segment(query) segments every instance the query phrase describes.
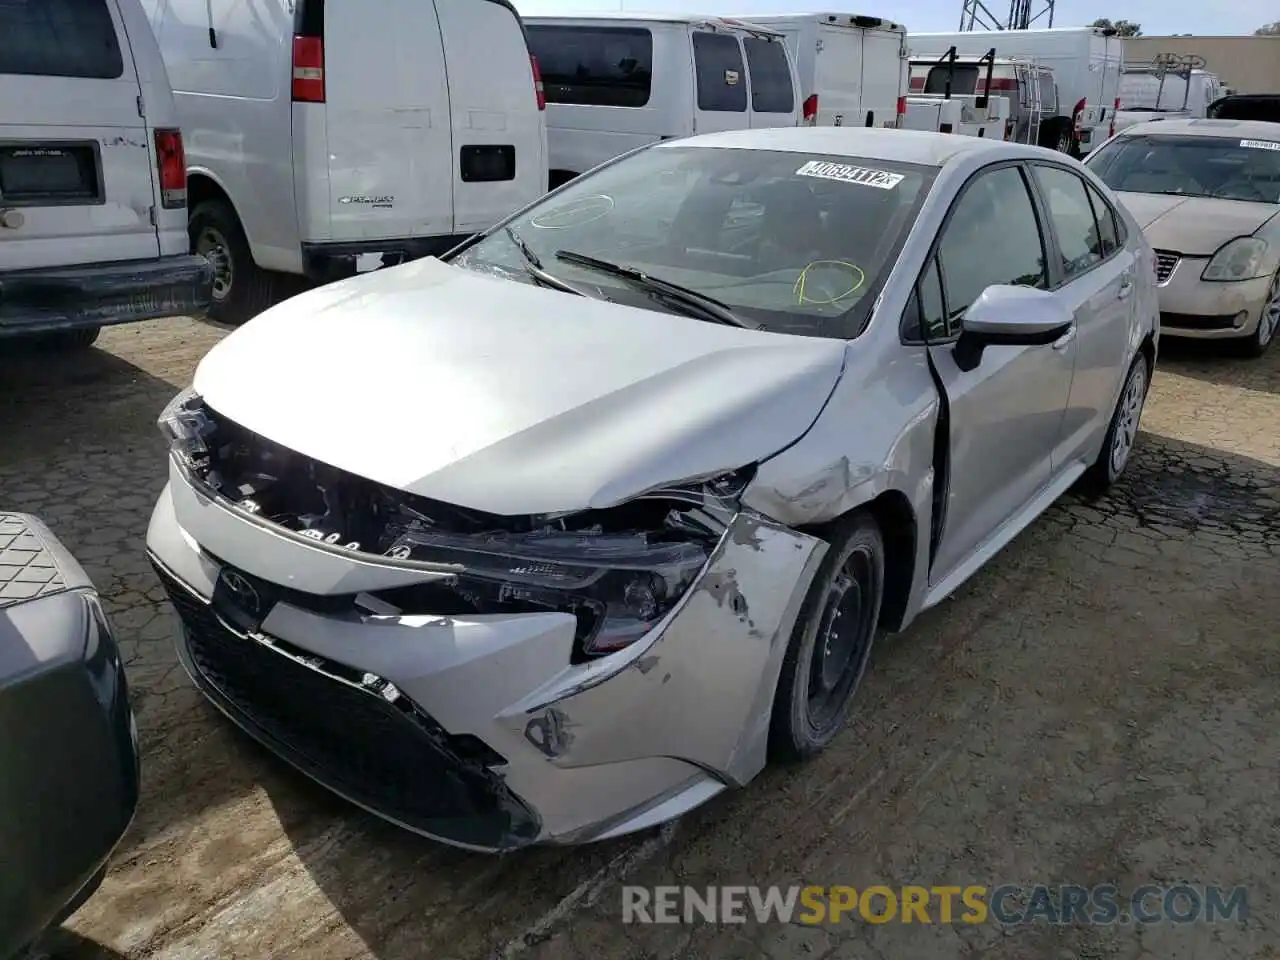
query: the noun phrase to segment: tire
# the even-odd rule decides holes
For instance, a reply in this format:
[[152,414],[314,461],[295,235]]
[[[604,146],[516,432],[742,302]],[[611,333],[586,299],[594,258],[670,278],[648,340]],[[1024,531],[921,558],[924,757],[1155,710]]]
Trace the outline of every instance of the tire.
[[1267,297],[1262,307],[1258,325],[1250,336],[1241,339],[1235,343],[1237,353],[1247,358],[1257,359],[1262,357],[1274,341],[1280,326],[1280,270],[1272,279]]
[[1112,487],[1127,467],[1135,443],[1146,396],[1150,386],[1151,372],[1146,355],[1140,351],[1130,367],[1121,390],[1098,457],[1081,479],[1080,490],[1090,497],[1099,497]]
[[90,348],[98,339],[101,332],[101,326],[94,326],[56,333],[50,337],[50,346],[54,349],[66,352],[78,352]]
[[199,203],[190,214],[189,223],[191,249],[210,258],[215,265],[214,293],[209,311],[210,319],[235,326],[244,323],[272,305],[276,298],[276,275],[258,267],[254,261],[243,229],[230,205],[219,198]]
[[[879,527],[869,513],[859,510],[840,521],[830,539],[830,546],[804,599],[783,662],[773,704],[769,736],[769,756],[774,761],[793,762],[810,758],[829,744],[842,727],[868,663],[877,628],[885,581],[885,551]],[[849,625],[839,633],[833,628],[836,618]],[[825,651],[824,660],[814,661]],[[829,670],[823,675],[824,661]]]

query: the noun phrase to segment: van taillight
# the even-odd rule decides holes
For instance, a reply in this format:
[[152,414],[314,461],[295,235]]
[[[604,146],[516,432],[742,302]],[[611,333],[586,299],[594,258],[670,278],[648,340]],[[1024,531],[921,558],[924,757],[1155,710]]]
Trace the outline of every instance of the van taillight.
[[1115,132],[1116,117],[1115,116],[1116,112],[1120,109],[1120,97],[1117,96],[1114,101],[1112,118],[1110,124],[1108,136],[1114,136]]
[[162,206],[167,209],[180,209],[187,205],[187,179],[184,149],[181,132],[177,129],[158,129],[154,133],[156,159]]
[[296,35],[293,39],[292,74],[292,98],[294,102],[317,103],[325,103],[324,64],[324,44],[322,38]]
[[802,119],[804,124],[811,125],[815,125],[817,120],[819,99],[817,94],[811,94],[804,100],[802,108]]
[[545,89],[540,70],[540,67],[536,56],[530,56],[537,106],[539,111],[545,110],[546,106]]
[[1083,116],[1087,106],[1087,98],[1082,98],[1076,104],[1073,109],[1073,125],[1076,131],[1082,130],[1083,126]]

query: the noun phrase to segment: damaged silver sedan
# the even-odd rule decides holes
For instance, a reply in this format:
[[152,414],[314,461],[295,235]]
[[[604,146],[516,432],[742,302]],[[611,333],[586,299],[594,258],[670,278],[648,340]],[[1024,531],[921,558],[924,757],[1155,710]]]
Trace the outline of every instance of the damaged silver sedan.
[[148,551],[180,617],[178,652],[192,679],[229,718],[320,783],[387,819],[450,844],[487,851],[615,837],[668,820],[757,775],[767,761],[807,758],[834,739],[854,700],[878,629],[898,630],[951,592],[1077,480],[1102,490],[1126,467],[1157,349],[1154,261],[1139,228],[1094,177],[1060,154],[996,141],[884,129],[799,128],[732,132],[650,146],[566,185],[441,259],[430,258],[323,287],[270,309],[216,345],[159,420],[170,445],[169,478],[150,523]]

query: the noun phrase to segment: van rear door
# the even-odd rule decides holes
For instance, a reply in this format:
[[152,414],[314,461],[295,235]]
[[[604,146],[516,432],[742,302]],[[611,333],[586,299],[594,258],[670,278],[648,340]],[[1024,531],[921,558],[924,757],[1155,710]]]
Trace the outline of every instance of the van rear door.
[[444,47],[452,109],[453,181],[455,232],[463,234],[481,231],[546,192],[548,175],[544,102],[537,84],[522,21],[509,0],[436,0]]
[[906,94],[903,82],[903,66],[905,58],[905,33],[884,29],[870,28],[862,31],[861,108],[865,124],[869,113],[871,122],[866,125],[883,127],[895,125],[899,98]]
[[[373,10],[365,0],[298,0],[305,13],[298,29],[311,34],[322,28],[322,36],[295,38],[294,75],[295,116],[301,100],[318,96],[325,111],[331,240],[342,242],[453,234],[454,230],[450,104],[440,28],[433,5],[409,0],[383,0]],[[320,40],[322,88],[305,86],[315,54],[299,51],[298,46]]]
[[768,128],[798,125],[799,117],[795,70],[782,36],[778,35],[745,35],[742,39],[747,68],[751,99],[749,122],[750,127]]
[[0,270],[151,258],[161,254],[153,218],[155,158],[142,114],[140,89],[116,0],[0,0],[0,209],[5,215],[0,230]]

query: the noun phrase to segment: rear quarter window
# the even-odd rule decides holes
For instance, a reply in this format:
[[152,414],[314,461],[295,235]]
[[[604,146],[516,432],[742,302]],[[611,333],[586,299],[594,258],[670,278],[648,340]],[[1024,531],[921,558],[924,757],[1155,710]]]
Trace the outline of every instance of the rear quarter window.
[[547,103],[629,107],[637,108],[647,105],[651,95],[653,43],[651,31],[641,28],[526,25],[530,53],[537,57]]
[[789,63],[787,59],[783,41],[756,37],[748,37],[743,40],[751,86],[752,109],[759,113],[791,113],[796,106]]
[[0,75],[40,76],[93,79],[117,79],[124,73],[123,56],[112,17],[105,0],[0,0]]

